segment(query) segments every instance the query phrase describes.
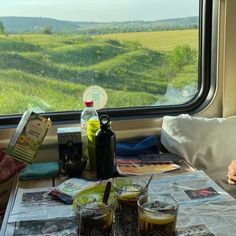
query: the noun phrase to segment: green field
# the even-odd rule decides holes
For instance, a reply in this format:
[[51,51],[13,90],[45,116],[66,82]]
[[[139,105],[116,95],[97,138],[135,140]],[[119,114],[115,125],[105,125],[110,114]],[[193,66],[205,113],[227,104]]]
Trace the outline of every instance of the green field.
[[190,45],[189,46],[194,49],[197,50],[198,46],[198,30],[194,29],[190,30],[177,30],[169,31],[147,32],[140,32],[124,33],[108,34],[96,36],[93,37],[97,38],[112,39],[120,41],[135,41],[141,44],[143,47],[158,51],[169,51],[173,50],[176,46],[184,44]]
[[112,34],[92,36],[72,35],[61,35],[29,34],[0,36],[0,73],[1,85],[0,114],[6,114],[21,113],[32,107],[38,107],[45,111],[77,110],[83,108],[82,99],[83,92],[87,86],[94,85],[102,86],[108,94],[107,108],[151,105],[165,100],[164,95],[169,84],[176,88],[180,89],[189,84],[196,84],[197,80],[197,30],[181,30],[179,31],[170,31]]

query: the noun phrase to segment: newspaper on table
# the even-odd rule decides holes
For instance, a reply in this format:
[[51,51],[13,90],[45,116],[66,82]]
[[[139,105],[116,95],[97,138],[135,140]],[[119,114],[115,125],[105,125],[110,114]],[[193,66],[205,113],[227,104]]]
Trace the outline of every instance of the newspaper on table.
[[179,202],[179,207],[177,221],[177,227],[178,235],[185,236],[195,235],[208,236],[214,235],[217,236],[229,236],[236,235],[236,200],[221,188],[202,171],[197,171],[185,174],[158,177],[153,180],[150,185],[150,191],[157,194],[166,193],[164,194],[169,194],[175,198]]
[[65,216],[73,216],[74,212],[72,206],[73,205],[67,205],[55,200],[50,196],[48,194],[51,188],[43,188],[25,189],[19,188],[16,197],[14,205],[9,217],[9,222],[22,221],[32,220],[47,219],[55,218]]
[[57,187],[36,188],[28,189],[18,188],[13,208],[9,218],[9,222],[32,220],[45,219],[49,219],[59,217],[67,216],[69,217],[74,216],[73,206],[71,205],[65,204],[60,201],[55,200],[55,198],[49,195],[51,192],[56,190],[62,194],[66,195],[72,199],[77,194],[82,190],[92,185],[98,183],[96,182],[87,180],[80,178],[71,178],[66,180]]
[[38,235],[36,236],[45,235],[76,235],[77,229],[77,225],[75,217],[75,213],[71,205],[66,205],[59,201],[54,200],[48,193],[52,188],[43,188],[25,189],[19,188],[17,192],[14,205],[9,217],[7,230],[6,235],[12,235],[16,236],[25,235]]
[[[164,193],[172,196],[179,202],[179,210],[177,220],[177,227],[178,235],[182,236],[197,235],[204,235],[227,236],[236,235],[236,200],[233,198],[221,188],[202,171],[197,171],[181,174],[162,174],[154,176],[149,186],[149,191],[153,193],[160,194]],[[19,189],[17,194],[14,206],[10,215],[10,221],[14,225],[13,229],[14,235],[23,235],[19,233],[25,232],[28,235],[45,235],[45,231],[49,235],[72,235],[76,229],[75,213],[71,205],[66,205],[53,199],[47,195],[49,188],[40,189]],[[33,232],[37,228],[37,233]],[[53,233],[50,234],[50,229]],[[61,228],[63,224],[65,227]]]

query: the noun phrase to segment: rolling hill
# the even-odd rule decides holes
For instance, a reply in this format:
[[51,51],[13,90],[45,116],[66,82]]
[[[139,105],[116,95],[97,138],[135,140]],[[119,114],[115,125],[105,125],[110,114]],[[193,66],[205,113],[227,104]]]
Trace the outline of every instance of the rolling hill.
[[156,31],[165,30],[182,29],[197,28],[199,19],[196,17],[187,17],[183,18],[169,19],[153,21],[137,21],[115,22],[95,22],[73,21],[58,20],[50,18],[38,17],[22,17],[11,16],[7,17],[0,17],[0,20],[4,25],[6,32],[10,34],[33,33],[40,33],[46,27],[51,27],[52,32],[56,33],[85,34],[104,34],[118,32],[133,32]]
[[[144,46],[145,33],[140,38],[134,33],[123,33],[121,38],[108,35],[89,36],[64,34],[20,34],[0,35],[0,69],[1,91],[0,110],[1,114],[7,114],[22,113],[30,107],[38,107],[45,111],[77,110],[82,108],[82,94],[86,87],[92,85],[100,85],[106,90],[108,97],[106,108],[119,107],[146,106],[165,103],[165,94],[170,84],[177,89],[181,89],[187,85],[197,84],[197,68],[198,70],[196,48],[186,45],[186,39],[185,30],[171,31],[153,32],[153,43],[149,42]],[[178,40],[174,46],[168,39],[172,32]],[[154,44],[161,45],[161,40],[165,41],[166,48],[156,48]],[[196,30],[186,30],[188,35],[196,34]],[[125,35],[130,40],[122,40]],[[183,58],[185,50],[188,58]],[[177,67],[175,63],[181,63],[186,62]],[[185,102],[184,97],[179,102]],[[145,37],[149,38],[149,31]]]

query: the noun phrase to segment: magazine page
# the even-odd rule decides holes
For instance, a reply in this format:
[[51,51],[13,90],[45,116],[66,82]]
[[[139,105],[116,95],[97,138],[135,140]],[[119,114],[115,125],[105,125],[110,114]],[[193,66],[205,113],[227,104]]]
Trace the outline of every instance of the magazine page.
[[116,156],[116,163],[118,172],[122,175],[137,175],[154,174],[167,172],[178,169],[180,168],[179,163],[181,159],[181,158],[174,154],[138,154],[140,155],[128,156]]
[[176,164],[171,163],[163,164],[136,164],[132,162],[125,164],[117,164],[117,168],[118,172],[122,175],[140,175],[151,174],[162,173],[178,169],[180,166]]

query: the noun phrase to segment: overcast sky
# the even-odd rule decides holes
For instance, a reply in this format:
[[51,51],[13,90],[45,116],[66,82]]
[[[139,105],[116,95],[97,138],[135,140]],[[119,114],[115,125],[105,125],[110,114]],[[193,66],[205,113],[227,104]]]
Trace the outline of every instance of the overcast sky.
[[48,17],[58,19],[85,21],[118,21],[141,20],[154,20],[183,17],[194,16],[198,16],[198,4],[199,0],[0,0],[0,16],[21,16],[44,17]]

